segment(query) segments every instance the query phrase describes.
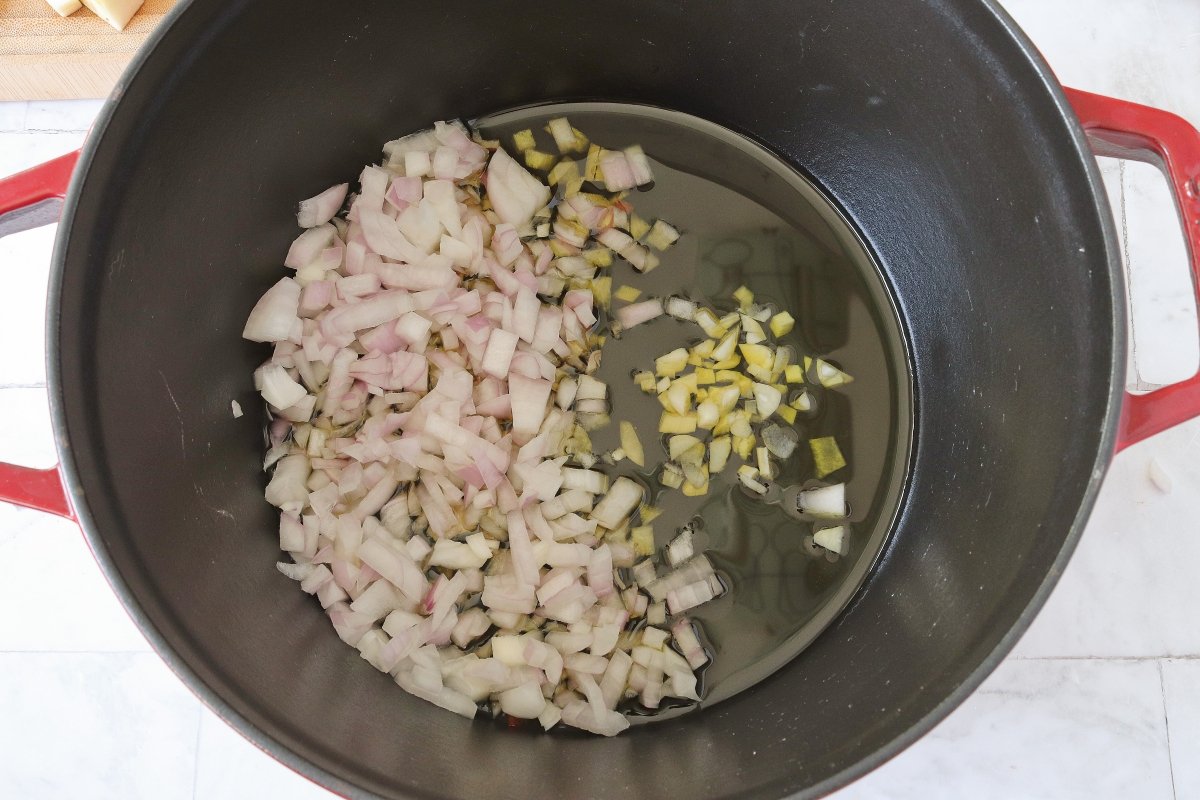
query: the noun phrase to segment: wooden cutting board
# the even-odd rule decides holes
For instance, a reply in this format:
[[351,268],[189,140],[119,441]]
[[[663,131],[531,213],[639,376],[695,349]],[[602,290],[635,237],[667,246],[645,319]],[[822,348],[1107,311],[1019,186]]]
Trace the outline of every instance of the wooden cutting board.
[[118,32],[84,7],[67,18],[59,17],[44,0],[0,0],[0,101],[18,100],[100,98],[106,97],[135,52],[177,0],[147,0],[122,33]]

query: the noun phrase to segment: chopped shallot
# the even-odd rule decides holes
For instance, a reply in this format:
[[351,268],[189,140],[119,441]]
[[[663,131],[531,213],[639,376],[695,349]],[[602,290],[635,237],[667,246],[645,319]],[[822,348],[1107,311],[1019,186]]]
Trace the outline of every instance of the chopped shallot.
[[299,226],[305,228],[312,228],[329,222],[336,214],[341,207],[346,197],[349,185],[344,183],[332,187],[317,195],[300,203],[297,219]]
[[[654,548],[641,484],[598,471],[587,431],[609,420],[609,387],[595,377],[600,345],[593,327],[611,299],[611,276],[598,277],[616,252],[642,272],[659,264],[656,256],[622,229],[662,250],[679,237],[671,225],[642,221],[621,195],[584,194],[579,167],[535,148],[531,131],[520,149],[527,164],[550,170],[558,195],[495,142],[477,141],[463,124],[451,121],[386,144],[384,164],[363,169],[356,195],[343,183],[301,202],[296,220],[302,228],[282,263],[296,272],[269,287],[247,318],[243,337],[275,346],[271,356],[254,375],[271,415],[266,500],[280,510],[278,543],[290,557],[276,568],[318,599],[340,637],[410,694],[469,718],[483,708],[550,728],[559,723],[610,736],[630,725],[616,708],[623,697],[638,695],[651,710],[667,695],[697,701],[695,669],[707,660],[690,623],[667,632],[667,616],[706,601],[724,591],[709,561],[694,554],[690,531],[667,549],[673,571],[659,578],[651,560],[633,561]],[[604,151],[560,117],[548,126],[560,153],[589,153],[588,174],[615,192],[652,183],[649,158],[638,147]],[[620,307],[614,317],[626,330],[667,314],[690,320],[696,305],[681,298],[651,299]],[[641,466],[645,455],[635,429],[622,424],[622,455]],[[692,478],[698,465],[691,449],[679,459]],[[657,626],[635,632],[648,614]],[[640,583],[625,582],[626,566]]]
[[663,315],[664,311],[662,301],[655,299],[645,301],[624,306],[617,310],[616,315],[618,320],[623,328],[628,329]]

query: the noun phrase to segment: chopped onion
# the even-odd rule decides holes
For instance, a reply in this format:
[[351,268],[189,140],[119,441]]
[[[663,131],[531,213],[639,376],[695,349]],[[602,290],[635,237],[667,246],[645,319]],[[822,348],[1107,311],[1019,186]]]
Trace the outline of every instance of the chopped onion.
[[668,545],[666,551],[666,558],[669,565],[677,566],[692,557],[694,553],[693,534],[691,527],[685,527]]
[[692,558],[673,571],[647,584],[643,587],[655,601],[664,600],[669,592],[695,582],[705,580],[716,573],[706,555],[701,554]]
[[[648,224],[622,199],[586,194],[578,165],[538,151],[531,130],[519,136],[526,163],[550,171],[558,196],[494,142],[475,141],[462,123],[449,122],[385,145],[386,164],[365,167],[346,213],[347,183],[303,201],[296,219],[303,228],[283,262],[297,273],[269,288],[246,320],[245,338],[276,345],[254,379],[272,414],[266,499],[280,509],[278,544],[292,556],[277,567],[320,601],[339,636],[411,694],[470,718],[485,700],[496,711],[551,727],[560,722],[610,736],[629,726],[616,704],[637,685],[651,707],[668,695],[696,701],[696,680],[683,657],[663,648],[668,635],[659,627],[637,635],[638,647],[655,646],[658,657],[634,668],[632,631],[650,611],[649,597],[624,580],[638,553],[653,553],[652,508],[641,509],[642,525],[630,527],[644,495],[639,483],[591,469],[598,459],[586,432],[609,421],[609,387],[595,377],[604,337],[593,329],[612,296],[611,274],[602,274],[617,253],[642,272],[659,264],[639,238],[660,249],[679,236],[667,223]],[[661,580],[648,560],[634,571],[660,591],[652,618],[665,625],[668,591],[680,605],[695,601],[693,583],[721,591],[707,561],[694,558]],[[613,152],[592,147],[587,178],[633,187],[651,182],[650,161],[637,146]],[[631,328],[665,314],[667,305],[622,286],[611,324]],[[634,427],[623,422],[621,447],[607,456],[644,465],[645,453]],[[549,125],[561,152],[580,152],[588,141],[563,118]],[[707,476],[702,443],[678,457],[690,477]],[[674,297],[674,315],[691,318],[695,305]],[[671,551],[675,562],[690,555],[677,541]]]
[[543,711],[538,717],[539,722],[544,730],[549,730],[557,724],[561,720],[562,716],[561,710],[552,703],[546,703]]
[[603,711],[598,716],[594,706],[582,701],[571,701],[562,710],[562,721],[569,725],[597,734],[607,736],[614,736],[629,727],[629,722],[624,716],[614,711]]
[[667,314],[677,319],[685,321],[692,321],[697,311],[697,304],[690,300],[677,296],[670,296],[665,302],[664,307]]
[[642,186],[653,182],[653,176],[649,160],[640,146],[632,145],[623,151],[634,177],[635,185]]
[[327,224],[321,224],[316,227],[308,228],[294,240],[284,260],[284,266],[299,270],[316,260],[319,256],[333,241],[337,234],[334,226]]
[[266,488],[265,495],[267,501],[282,510],[298,513],[308,501],[307,479],[310,473],[309,459],[303,454],[286,455],[276,463],[274,472]]
[[712,600],[721,593],[722,587],[715,575],[710,575],[705,579],[699,580],[669,591],[666,596],[667,610],[672,614],[677,614]]
[[523,683],[519,686],[500,693],[498,697],[501,709],[505,713],[513,717],[525,719],[538,719],[547,704],[542,692],[541,687],[535,682],[531,681]]
[[[568,490],[579,489],[592,494],[599,494],[608,490],[608,477],[600,472],[584,469],[565,468],[563,472],[564,478],[563,487]],[[596,518],[594,512],[592,518]]]
[[552,386],[549,380],[532,379],[514,374],[509,376],[509,387],[512,412],[514,441],[519,444],[527,443],[540,429],[545,416]]
[[672,626],[672,635],[684,657],[693,670],[698,669],[708,661],[708,657],[696,633],[690,620],[680,619]]
[[499,147],[494,151],[488,166],[488,195],[497,214],[502,221],[520,229],[528,225],[536,211],[546,205],[550,198],[550,190],[528,172]]
[[260,342],[278,342],[288,339],[296,321],[302,287],[292,278],[283,278],[264,294],[255,305],[248,318],[242,334],[243,338]]
[[641,502],[643,498],[643,487],[627,477],[620,476],[613,484],[606,495],[596,506],[590,516],[605,527],[611,529],[616,529],[621,523]]
[[610,549],[607,544],[603,544],[592,552],[587,565],[587,577],[589,586],[598,598],[605,597],[613,592],[613,561]]
[[617,310],[616,316],[622,327],[628,329],[663,315],[664,311],[662,302],[657,299],[653,299],[624,306]]
[[481,367],[483,371],[497,378],[506,378],[518,341],[517,335],[501,329],[495,329],[488,340],[488,345],[483,357]]
[[300,203],[297,219],[298,224],[304,228],[313,228],[329,222],[336,214],[345,200],[348,189],[348,184],[344,183],[332,187],[319,194]]
[[292,379],[283,368],[275,364],[269,364],[262,368],[261,381],[262,386],[260,391],[264,399],[271,405],[280,409],[289,408],[308,396],[307,390],[301,385]]

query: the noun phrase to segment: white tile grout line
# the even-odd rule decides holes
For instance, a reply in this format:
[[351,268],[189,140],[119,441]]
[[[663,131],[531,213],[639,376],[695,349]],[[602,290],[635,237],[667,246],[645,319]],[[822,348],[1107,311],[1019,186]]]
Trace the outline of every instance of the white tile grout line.
[[200,753],[200,747],[204,714],[199,712],[197,715],[196,734],[194,746],[192,800],[196,800],[198,788],[198,781]]
[[1016,661],[1095,661],[1118,662],[1144,662],[1149,661],[1160,662],[1165,660],[1182,661],[1200,661],[1200,654],[1162,654],[1160,655],[1134,656],[1104,656],[1098,655],[1090,656],[1086,655],[1080,656],[1026,656],[1016,655],[1010,656],[1005,660]]
[[1168,702],[1163,665],[1163,659],[1159,659],[1157,664],[1163,708],[1163,717],[1168,759],[1169,772],[1172,786],[1172,796],[1173,800],[1177,800],[1177,793],[1175,781],[1173,758],[1170,735]]
[[161,659],[157,652],[149,649],[143,650],[27,650],[6,650],[0,649],[0,655],[13,655],[17,656],[28,655],[51,655],[60,656],[78,655],[101,656],[118,656],[151,655]]

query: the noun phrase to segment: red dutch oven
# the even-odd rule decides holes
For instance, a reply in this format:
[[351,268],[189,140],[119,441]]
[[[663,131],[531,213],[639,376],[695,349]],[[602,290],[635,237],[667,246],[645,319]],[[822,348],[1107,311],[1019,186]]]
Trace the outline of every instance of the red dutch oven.
[[[333,790],[354,797],[817,797],[864,774],[924,734],[978,686],[1025,630],[1066,565],[1113,452],[1200,413],[1200,375],[1140,397],[1124,393],[1126,309],[1119,250],[1093,153],[1148,161],[1164,168],[1180,209],[1194,277],[1200,265],[1200,135],[1172,113],[1061,87],[1023,33],[989,0],[706,3],[636,0],[534,7],[512,0],[452,7],[432,3],[184,0],[122,78],[82,149],[0,182],[0,235],[60,219],[48,305],[49,393],[61,466],[48,471],[0,465],[0,497],[77,520],[110,584],[161,656],[205,703],[276,758]],[[269,567],[277,556],[271,509],[262,501],[261,442],[229,418],[229,399],[244,396],[261,351],[238,338],[247,312],[272,281],[293,232],[292,203],[376,160],[379,143],[432,122],[547,102],[596,99],[661,106],[711,120],[767,147],[818,185],[870,248],[900,316],[909,352],[915,415],[908,485],[889,543],[851,603],[811,646],[769,679],[716,706],[609,739],[527,735],[465,721],[406,695],[339,641],[317,607]]]

